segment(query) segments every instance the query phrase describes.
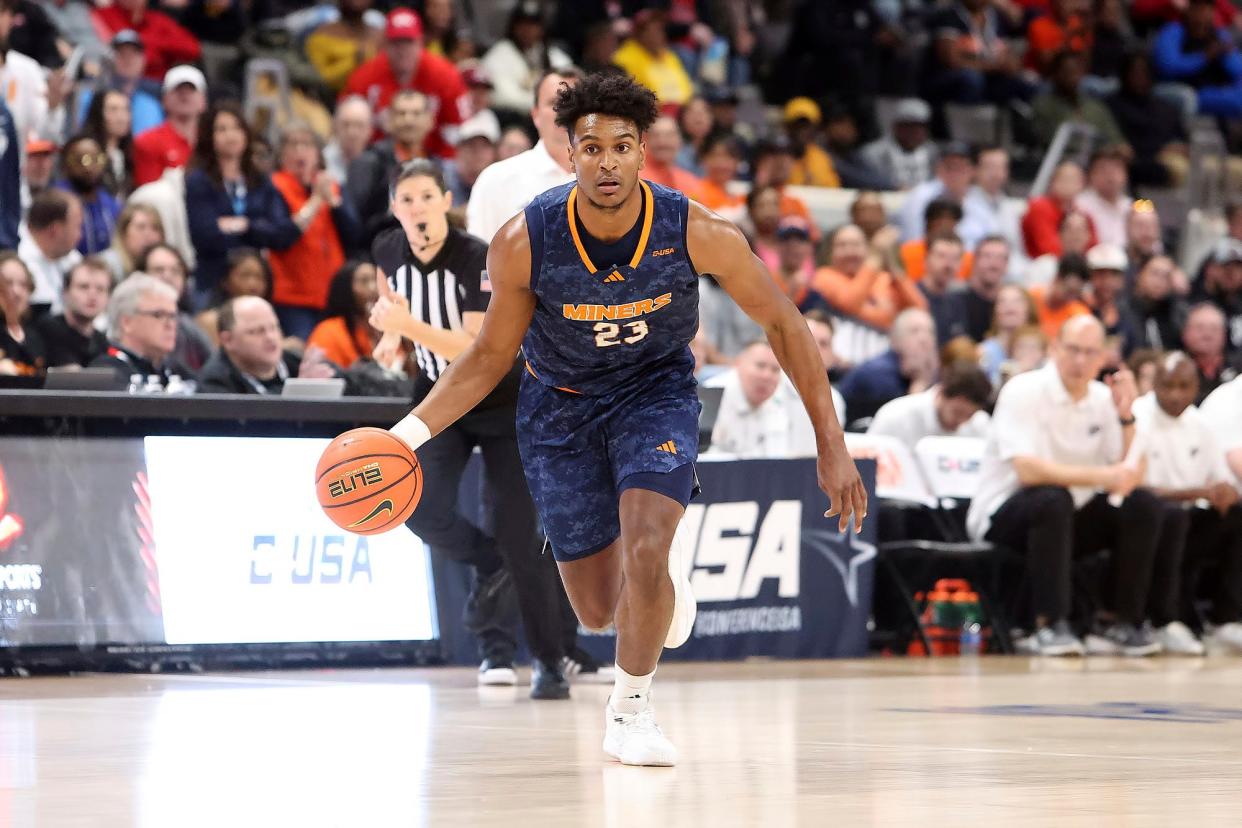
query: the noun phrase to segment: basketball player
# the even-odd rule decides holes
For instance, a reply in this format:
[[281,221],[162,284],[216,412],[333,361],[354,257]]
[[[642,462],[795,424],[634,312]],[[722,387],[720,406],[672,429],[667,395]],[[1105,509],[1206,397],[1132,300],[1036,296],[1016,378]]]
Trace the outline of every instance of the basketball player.
[[687,577],[688,565],[670,545],[695,484],[699,405],[689,344],[697,331],[698,274],[710,274],[763,327],[783,367],[793,379],[816,431],[819,481],[844,532],[851,521],[859,532],[867,498],[834,414],[827,379],[815,343],[798,311],[754,255],[739,229],[675,191],[641,181],[645,132],[659,114],[654,95],[622,74],[600,74],[559,91],[556,122],[570,134],[569,156],[577,181],[547,191],[504,225],[488,248],[487,271],[493,295],[477,338],[447,369],[426,399],[391,430],[415,449],[470,410],[508,373],[520,346],[526,358],[516,422],[525,473],[570,600],[585,627],[617,629],[615,685],[606,709],[605,752],[625,764],[671,766],[677,751],[656,725],[649,701],[650,686],[663,646],[679,647],[691,634],[696,608]]

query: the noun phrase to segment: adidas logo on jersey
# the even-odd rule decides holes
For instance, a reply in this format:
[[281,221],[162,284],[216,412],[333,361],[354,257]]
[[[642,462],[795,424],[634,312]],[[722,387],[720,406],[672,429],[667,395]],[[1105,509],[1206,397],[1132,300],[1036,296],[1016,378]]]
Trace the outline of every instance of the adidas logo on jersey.
[[677,454],[675,443],[672,441],[667,441],[657,447],[657,450],[673,454]]
[[626,281],[624,277],[618,271],[614,270],[611,274],[604,279],[604,283],[613,283]]

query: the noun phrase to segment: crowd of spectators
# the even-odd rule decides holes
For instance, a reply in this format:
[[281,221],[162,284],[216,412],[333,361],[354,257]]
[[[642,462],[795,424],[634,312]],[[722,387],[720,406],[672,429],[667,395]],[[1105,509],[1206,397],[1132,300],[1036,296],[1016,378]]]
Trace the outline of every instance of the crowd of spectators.
[[[1097,330],[1077,317],[1099,320],[1098,374],[1137,377],[1135,418],[1181,420],[1186,407],[1229,389],[1236,421],[1242,354],[1242,13],[1228,0],[858,0],[780,3],[739,0],[576,2],[423,0],[408,6],[364,0],[319,4],[232,0],[0,0],[0,380],[30,387],[50,368],[98,366],[199,392],[278,394],[286,378],[344,376],[369,368],[379,335],[368,319],[376,294],[370,243],[388,226],[391,175],[410,158],[432,158],[443,171],[454,220],[485,241],[538,192],[573,178],[551,105],[558,85],[589,71],[627,72],[655,92],[665,112],[646,135],[645,177],[680,191],[740,225],[782,289],[806,316],[834,384],[837,415],[851,430],[893,435],[972,434],[997,444],[997,463],[1013,465],[1015,437],[1000,433],[1009,381],[1030,374],[1055,390],[1054,369],[1079,377],[1051,396],[1073,409],[1082,366],[1064,368]],[[704,385],[723,390],[712,448],[744,457],[812,454],[815,443],[797,397],[756,327],[706,273],[701,280],[701,328],[694,347]],[[1176,227],[1139,188],[1179,188],[1189,176],[1188,122],[1205,115],[1232,154],[1215,170],[1233,199],[1199,261],[1175,261]],[[987,103],[1003,109],[1019,144],[1041,151],[1063,122],[1083,123],[1094,137],[1089,163],[1062,162],[1044,191],[1028,199],[1029,181],[1013,181],[1014,146],[949,141],[947,106]],[[1058,582],[1040,597],[1044,649],[1068,649]],[[817,224],[814,188],[849,190],[849,220],[835,227]],[[1096,631],[1121,642],[1146,618],[1128,593]],[[286,69],[274,86],[244,72],[250,58],[276,58]],[[1152,402],[1162,383],[1195,388],[1186,406]],[[1129,495],[1143,481],[1117,474],[1085,485]],[[1026,513],[998,524],[1020,547]],[[1099,463],[1120,463],[1121,442],[1110,437]],[[1157,491],[1178,489],[1177,473],[1151,475]],[[1201,485],[1238,481],[1242,463]],[[1070,509],[1060,495],[1047,495],[1047,508]],[[1040,477],[1073,485],[1091,476]],[[1226,618],[1242,596],[1223,598]]]

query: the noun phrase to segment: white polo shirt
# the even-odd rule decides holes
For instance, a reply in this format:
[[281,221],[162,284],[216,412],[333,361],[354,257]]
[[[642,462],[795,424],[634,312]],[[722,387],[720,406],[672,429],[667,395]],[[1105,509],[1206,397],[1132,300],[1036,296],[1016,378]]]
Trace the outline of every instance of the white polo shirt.
[[1136,421],[1136,439],[1139,443],[1139,449],[1147,458],[1147,468],[1144,484],[1151,487],[1165,489],[1185,489],[1202,487],[1227,480],[1229,475],[1223,464],[1224,453],[1218,448],[1211,429],[1197,408],[1191,405],[1176,419],[1161,409],[1153,393],[1148,393],[1137,400],[1132,408]]
[[[777,458],[814,457],[817,453],[813,425],[792,383],[784,379],[774,395],[758,407],[752,407],[742,391],[736,369],[731,369],[704,381],[704,387],[724,389],[716,421],[713,428],[710,451],[725,453],[741,458]],[[844,412],[844,402],[837,390],[831,389],[834,407],[840,420]]]
[[34,305],[50,304],[52,315],[62,312],[62,296],[64,275],[83,258],[80,252],[75,249],[59,260],[52,260],[45,255],[23,222],[19,228],[19,244],[16,253],[31,272],[35,283],[35,289],[30,298],[30,303]]
[[547,190],[574,180],[574,175],[562,169],[552,157],[543,141],[539,141],[532,149],[486,167],[480,174],[472,189],[466,212],[467,232],[489,243],[504,224],[531,203],[535,197]]
[[[1083,466],[1102,466],[1120,462],[1125,447],[1122,429],[1109,389],[1102,383],[1092,380],[1085,397],[1073,402],[1061,379],[1054,363],[1016,376],[1001,389],[993,414],[990,431],[985,445],[978,495],[972,500],[967,519],[967,529],[975,539],[982,539],[989,529],[992,516],[1021,486],[1012,462],[1015,457],[1028,456],[1068,465]],[[1072,487],[1070,491],[1076,507],[1081,507],[1097,493],[1091,487]]]
[[913,451],[919,440],[929,436],[986,437],[991,419],[986,412],[980,411],[955,431],[946,431],[942,426],[935,410],[935,399],[938,388],[934,387],[923,392],[899,397],[883,405],[877,412],[867,430],[868,434],[892,436],[905,444]]
[[[1242,376],[1241,376],[1219,386],[1207,397],[1199,408],[1200,415],[1210,428],[1222,457],[1236,451],[1242,451]],[[1232,477],[1235,486],[1242,492],[1242,473]]]

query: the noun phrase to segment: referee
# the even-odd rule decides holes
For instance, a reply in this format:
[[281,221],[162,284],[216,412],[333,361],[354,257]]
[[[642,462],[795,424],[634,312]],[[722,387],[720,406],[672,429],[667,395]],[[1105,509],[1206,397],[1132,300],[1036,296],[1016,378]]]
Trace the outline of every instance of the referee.
[[[482,606],[502,585],[506,567],[512,579],[533,660],[532,699],[568,699],[569,687],[562,670],[563,642],[558,576],[550,558],[542,555],[536,515],[519,458],[514,424],[521,365],[517,362],[507,378],[470,413],[420,448],[418,456],[429,484],[407,525],[436,552],[476,567],[476,596]],[[393,182],[391,209],[401,226],[381,232],[372,244],[380,295],[370,322],[385,334],[376,353],[381,362],[400,345],[400,336],[412,341],[419,372],[415,382],[414,403],[421,402],[450,362],[467,349],[481,327],[491,290],[485,271],[487,244],[447,224],[452,198],[436,163],[419,159],[402,165]],[[496,629],[496,617],[470,620],[482,639],[484,661],[480,669],[481,684],[515,684],[513,664],[515,629]],[[464,469],[476,446],[483,454],[486,505],[495,537],[487,535],[457,511],[458,489]],[[481,606],[476,616],[490,614]]]

